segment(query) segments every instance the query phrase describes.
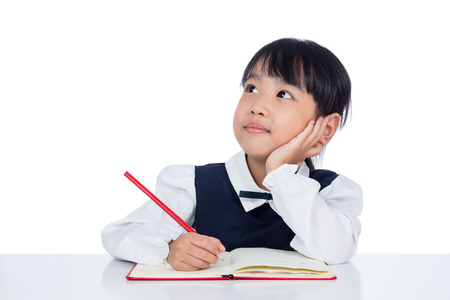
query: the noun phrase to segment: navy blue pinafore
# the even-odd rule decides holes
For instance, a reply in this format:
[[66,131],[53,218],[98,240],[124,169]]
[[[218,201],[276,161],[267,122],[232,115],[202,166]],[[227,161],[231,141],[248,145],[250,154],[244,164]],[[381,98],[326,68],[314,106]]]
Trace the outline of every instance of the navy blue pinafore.
[[[238,248],[247,247],[262,247],[286,250],[293,250],[290,244],[295,234],[286,224],[280,216],[267,203],[248,212],[244,210],[239,197],[231,183],[224,163],[195,166],[195,185],[197,202],[195,212],[195,220],[193,226],[197,233],[218,238],[228,251]],[[309,177],[321,183],[321,190],[329,185],[338,175],[332,171],[324,170],[312,170]]]

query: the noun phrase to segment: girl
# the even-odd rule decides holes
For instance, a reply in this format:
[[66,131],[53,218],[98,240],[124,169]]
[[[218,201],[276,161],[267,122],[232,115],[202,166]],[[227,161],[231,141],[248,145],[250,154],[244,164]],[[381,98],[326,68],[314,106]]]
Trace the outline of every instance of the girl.
[[181,227],[150,201],[126,217],[107,226],[102,233],[104,247],[114,257],[135,262],[170,266],[177,270],[199,270],[217,262],[217,253],[241,247],[264,247],[299,251],[304,255],[330,263],[342,263],[350,259],[356,252],[360,228],[358,217],[362,210],[362,194],[359,185],[342,175],[326,170],[315,170],[311,158],[321,153],[322,149],[331,140],[338,128],[344,125],[349,111],[351,86],[349,76],[338,58],[327,49],[311,41],[292,39],[280,39],[267,45],[257,52],[246,68],[242,79],[243,93],[236,109],[233,121],[234,134],[242,150],[225,163],[211,164],[203,166],[181,165],[166,167],[158,176],[155,194],[189,224],[193,226],[197,233],[184,233]]

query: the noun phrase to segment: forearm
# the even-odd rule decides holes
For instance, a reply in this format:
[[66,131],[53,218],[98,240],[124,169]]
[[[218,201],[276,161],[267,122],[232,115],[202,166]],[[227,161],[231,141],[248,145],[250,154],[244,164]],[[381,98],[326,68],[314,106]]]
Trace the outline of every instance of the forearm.
[[291,244],[294,249],[306,255],[326,262],[332,264],[337,264],[346,262],[355,255],[357,249],[357,245],[360,229],[360,225],[358,219],[351,220],[340,211],[326,206],[318,201],[314,201],[320,203],[304,209],[310,209],[304,213],[297,217],[304,219],[293,223],[293,229],[296,234]]
[[161,218],[145,221],[141,218],[137,218],[132,214],[123,219],[106,226],[102,232],[102,239],[104,248],[114,257],[119,259],[141,263],[158,265],[162,265],[168,253],[168,243],[182,234],[182,230],[180,226],[174,225]]
[[294,249],[306,255],[331,263],[341,263],[347,261],[355,254],[360,230],[360,224],[357,217],[360,213],[362,200],[359,186],[344,177],[339,176],[334,183],[319,193],[320,185],[317,181],[301,175],[295,174],[295,168],[289,165],[284,165],[268,175],[264,183],[271,191],[273,198],[273,207],[296,235],[291,244]]
[[[169,252],[168,243],[173,240],[179,237],[185,231],[174,220],[160,209],[153,201],[149,201],[133,212],[124,218],[106,226],[102,233],[102,237],[104,248],[114,257],[135,262],[159,265],[163,263]],[[192,225],[194,219],[195,199],[195,191],[193,181],[193,166],[171,166],[164,169],[158,177],[155,192],[156,196],[160,199],[179,216],[189,224]]]

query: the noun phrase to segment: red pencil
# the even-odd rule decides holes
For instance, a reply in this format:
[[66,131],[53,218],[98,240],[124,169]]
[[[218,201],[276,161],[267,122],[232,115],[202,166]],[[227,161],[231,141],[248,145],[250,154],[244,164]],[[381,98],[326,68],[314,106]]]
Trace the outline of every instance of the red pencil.
[[188,232],[195,232],[195,230],[191,227],[168,207],[159,199],[151,192],[136,179],[128,172],[124,172],[126,173],[124,175],[148,196],[162,209],[170,216],[180,225]]
[[[197,232],[185,222],[159,199],[143,185],[135,178],[128,172],[125,172],[124,175],[148,196],[162,209],[170,216],[180,225],[188,232]],[[219,254],[215,255],[220,259],[223,260],[223,259]]]

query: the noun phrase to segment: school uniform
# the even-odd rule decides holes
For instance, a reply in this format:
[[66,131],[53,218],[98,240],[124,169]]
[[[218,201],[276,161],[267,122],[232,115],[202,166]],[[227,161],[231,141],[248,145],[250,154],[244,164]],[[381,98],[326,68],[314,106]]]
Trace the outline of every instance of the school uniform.
[[[169,166],[162,170],[157,179],[155,193],[160,199],[199,233],[218,238],[228,250],[241,247],[264,247],[295,250],[307,256],[331,263],[342,263],[350,259],[356,252],[361,228],[358,217],[362,210],[362,193],[359,185],[344,176],[325,170],[310,170],[304,162],[299,169],[297,165],[285,164],[268,174],[262,183],[270,192],[259,188],[253,180],[247,165],[244,151],[240,152],[225,163],[201,166],[185,165]],[[150,200],[123,219],[110,224],[102,232],[103,244],[106,250],[115,258],[148,264],[167,265],[165,259],[168,254],[168,243],[185,232],[182,228]]]

